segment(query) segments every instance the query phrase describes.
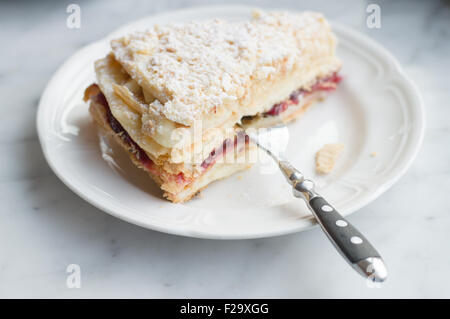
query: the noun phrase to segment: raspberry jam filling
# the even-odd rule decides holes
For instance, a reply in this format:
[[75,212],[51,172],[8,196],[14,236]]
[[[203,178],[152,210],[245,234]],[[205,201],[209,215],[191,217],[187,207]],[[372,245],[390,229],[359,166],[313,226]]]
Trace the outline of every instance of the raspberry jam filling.
[[[139,160],[142,165],[151,172],[156,175],[160,175],[160,173],[153,162],[146,153],[129,135],[123,127],[112,114],[108,103],[103,93],[98,90],[98,93],[90,97],[93,101],[101,105],[105,108],[108,123],[113,131],[118,134],[124,143],[129,146],[129,149],[133,154],[137,160]],[[242,130],[234,137],[234,142],[230,139],[226,139],[221,146],[212,151],[206,159],[202,162],[201,166],[204,171],[216,163],[216,161],[232,147],[235,147],[243,142],[248,144],[249,138]],[[181,171],[179,174],[175,174],[169,177],[174,180],[179,184],[185,184],[191,181],[185,178],[184,174]]]
[[112,114],[107,101],[103,93],[100,92],[91,98],[98,103],[105,107],[106,112],[107,120],[112,130],[121,137],[121,138],[130,148],[130,150],[141,163],[145,167],[152,172],[156,171],[152,160],[148,156],[142,148],[132,139],[122,126]]
[[233,149],[238,145],[242,143],[247,144],[249,141],[249,136],[244,133],[246,132],[242,131],[239,131],[236,136],[235,136],[233,141],[229,138],[225,140],[221,146],[213,150],[206,159],[202,162],[201,167],[205,170],[215,164],[218,159],[225,154],[228,150],[233,148]]
[[274,116],[278,115],[283,112],[286,111],[289,106],[294,104],[297,105],[301,97],[306,96],[312,93],[320,91],[332,91],[336,89],[337,85],[342,79],[336,72],[330,76],[326,78],[318,80],[311,88],[310,90],[299,89],[293,92],[287,100],[280,103],[276,104],[268,111],[262,114],[265,116]]

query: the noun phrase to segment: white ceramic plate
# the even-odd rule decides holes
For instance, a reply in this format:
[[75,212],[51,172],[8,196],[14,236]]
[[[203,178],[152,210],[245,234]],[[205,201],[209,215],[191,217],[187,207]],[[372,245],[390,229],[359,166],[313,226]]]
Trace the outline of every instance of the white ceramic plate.
[[[196,8],[152,16],[123,27],[109,36],[78,51],[56,72],[42,95],[37,116],[38,133],[46,159],[54,171],[65,184],[85,200],[116,217],[147,228],[169,233],[202,238],[229,239],[256,238],[298,232],[315,224],[302,200],[293,198],[289,187],[280,174],[261,174],[261,168],[256,165],[250,170],[211,185],[197,198],[186,204],[173,204],[161,199],[160,191],[143,172],[133,166],[124,152],[116,148],[102,154],[96,127],[88,115],[87,104],[82,102],[83,90],[94,81],[93,61],[108,53],[109,39],[137,29],[144,29],[153,24],[215,17],[233,20],[248,19],[253,8],[238,6]],[[305,175],[316,180],[319,192],[344,215],[352,213],[375,199],[397,181],[410,165],[420,146],[424,130],[424,110],[418,91],[405,75],[396,61],[384,48],[362,35],[343,26],[332,24],[339,41],[338,55],[343,61],[342,74],[344,78],[341,87],[325,101],[314,106],[298,121],[289,126],[290,138],[287,156]],[[314,174],[314,154],[324,143],[343,142],[346,147],[334,171],[325,178]],[[376,151],[377,157],[369,156]]]

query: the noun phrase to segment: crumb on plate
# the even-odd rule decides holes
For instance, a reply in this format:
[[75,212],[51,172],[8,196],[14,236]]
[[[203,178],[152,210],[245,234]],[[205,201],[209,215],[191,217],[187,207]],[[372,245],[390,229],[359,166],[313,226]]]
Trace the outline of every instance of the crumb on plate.
[[327,174],[331,172],[334,167],[338,157],[340,153],[343,149],[344,145],[340,143],[334,143],[332,144],[325,144],[316,154],[316,172],[320,174]]

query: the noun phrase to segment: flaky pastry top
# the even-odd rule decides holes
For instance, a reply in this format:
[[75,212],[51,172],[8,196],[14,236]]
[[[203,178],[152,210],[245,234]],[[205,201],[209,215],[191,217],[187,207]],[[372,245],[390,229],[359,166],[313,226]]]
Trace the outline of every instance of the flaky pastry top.
[[267,13],[256,11],[251,21],[235,23],[218,20],[156,26],[144,32],[137,32],[112,41],[111,46],[115,58],[141,87],[144,91],[150,108],[171,121],[187,126],[192,126],[196,121],[212,113],[221,113],[222,109],[240,107],[238,102],[247,94],[252,82],[265,80],[284,72],[306,65],[317,56],[329,57],[334,55],[335,39],[324,17],[318,13],[306,12],[295,14],[276,12]]

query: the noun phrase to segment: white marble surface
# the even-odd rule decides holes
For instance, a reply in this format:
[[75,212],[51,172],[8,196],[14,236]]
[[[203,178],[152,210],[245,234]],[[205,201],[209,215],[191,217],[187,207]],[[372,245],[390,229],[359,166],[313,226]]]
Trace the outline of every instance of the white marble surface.
[[[408,173],[390,190],[376,201],[349,217],[384,255],[390,270],[390,280],[381,288],[371,288],[349,268],[317,228],[303,233],[275,238],[240,241],[214,241],[177,237],[143,229],[116,219],[87,204],[61,183],[45,162],[36,136],[35,115],[40,95],[51,75],[64,60],[80,47],[103,36],[121,24],[157,12],[214,2],[193,0],[165,1],[71,1],[80,4],[82,11],[82,28],[77,30],[65,27],[67,1],[17,1],[0,4],[0,96],[2,101],[0,124],[0,297],[157,297],[258,297],[317,298],[450,297],[450,283],[447,272],[450,267],[450,204],[447,199],[450,188],[450,107],[450,86],[447,74],[450,68],[450,3],[425,1],[373,1],[381,6],[382,29],[368,29],[365,24],[367,3],[356,1],[321,1],[279,0],[276,7],[321,10],[331,19],[341,22],[369,35],[388,48],[400,61],[421,89],[427,108],[427,130],[422,150]],[[70,264],[81,265],[81,289],[69,289],[66,285],[66,267]],[[270,8],[272,1],[239,1]]]

